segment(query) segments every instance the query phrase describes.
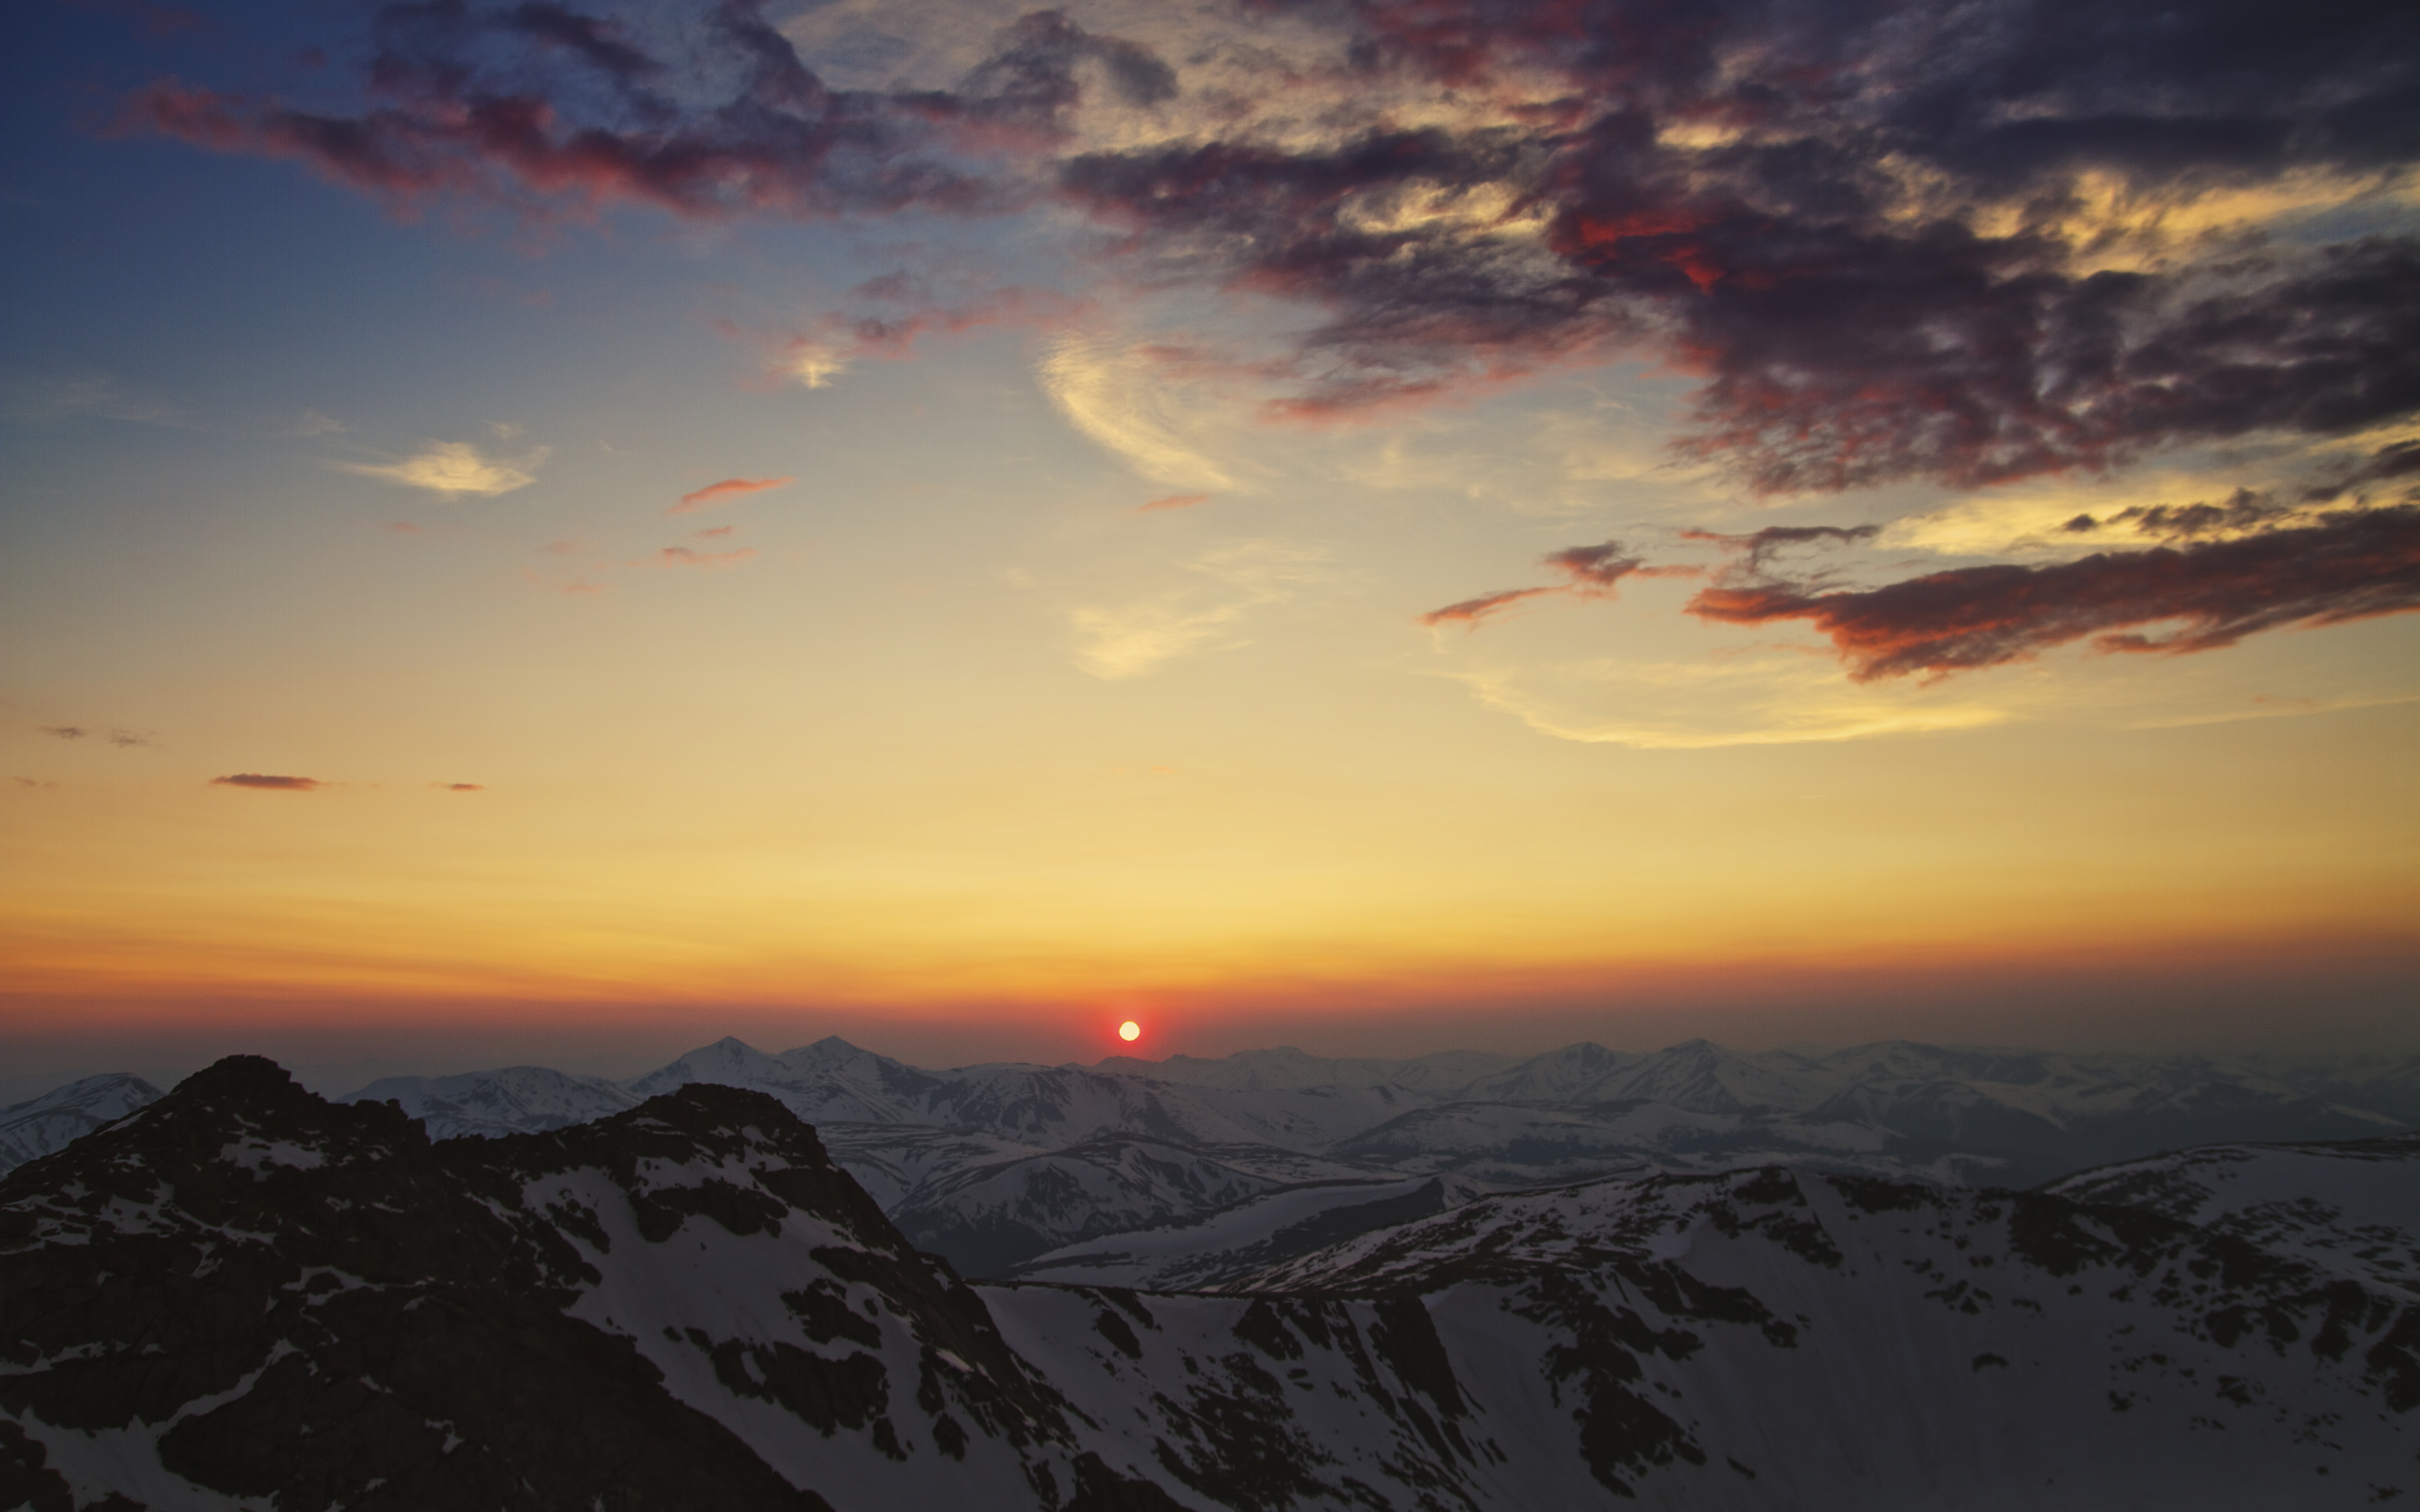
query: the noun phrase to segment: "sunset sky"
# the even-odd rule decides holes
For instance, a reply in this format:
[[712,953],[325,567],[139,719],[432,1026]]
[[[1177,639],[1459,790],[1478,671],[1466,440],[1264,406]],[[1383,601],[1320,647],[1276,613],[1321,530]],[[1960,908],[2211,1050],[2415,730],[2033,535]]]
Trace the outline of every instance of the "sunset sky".
[[1187,0],[1076,3],[251,5],[33,0],[1,65],[0,1056],[21,1072],[178,1064],[235,1049],[426,1071],[520,1060],[626,1071],[730,1031],[774,1050],[833,1032],[913,1060],[1096,1059],[1133,1018],[1146,1057],[1290,1041],[1330,1053],[1910,1037],[2087,1045],[2420,1048],[2420,15],[2370,4],[2257,5]]

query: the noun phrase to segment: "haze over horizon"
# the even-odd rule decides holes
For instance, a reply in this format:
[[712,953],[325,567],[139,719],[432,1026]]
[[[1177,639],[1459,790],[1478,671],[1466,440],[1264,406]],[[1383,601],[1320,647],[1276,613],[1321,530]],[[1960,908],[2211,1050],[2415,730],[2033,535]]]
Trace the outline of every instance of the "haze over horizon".
[[329,1078],[535,1064],[624,1076],[728,1033],[775,1050],[832,1034],[913,1064],[1098,1061],[1132,1018],[1146,1059],[1291,1043],[1326,1056],[1884,1041],[2217,1053],[2420,1050],[2420,23],[2365,8],[1979,6],[1584,3],[891,0],[308,8],[39,3],[0,73],[0,1088],[95,1070],[165,1071],[254,1051]]

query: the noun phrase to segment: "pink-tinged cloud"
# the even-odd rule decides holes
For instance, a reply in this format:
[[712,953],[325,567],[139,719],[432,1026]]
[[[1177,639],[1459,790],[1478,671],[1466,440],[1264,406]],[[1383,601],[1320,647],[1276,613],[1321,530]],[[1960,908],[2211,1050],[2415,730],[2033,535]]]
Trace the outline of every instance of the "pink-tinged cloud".
[[211,784],[271,791],[307,792],[328,785],[317,779],[297,776],[240,773],[210,779]]
[[1596,546],[1569,548],[1543,558],[1543,563],[1565,573],[1574,591],[1610,594],[1622,578],[1637,573],[1645,566],[1644,560],[1628,554],[1618,541],[1608,541]]
[[460,793],[485,792],[485,784],[467,782],[451,782],[449,783],[434,783],[430,785],[442,791]]
[[1190,493],[1171,496],[1152,501],[1138,507],[1138,513],[1177,510],[1195,506],[1206,502],[1215,496],[1208,493]]
[[1514,604],[1544,595],[1562,594],[1568,590],[1560,587],[1542,586],[1494,593],[1456,603],[1419,616],[1419,622],[1434,628],[1458,624],[1467,630],[1474,630],[1481,624],[1512,608]]
[[795,481],[794,476],[785,476],[763,479],[730,478],[715,483],[685,495],[664,512],[670,517],[698,512],[731,500],[783,486]]
[[[1997,565],[1941,572],[1871,590],[1820,592],[1784,581],[1706,588],[1686,608],[1702,619],[1745,625],[1804,620],[1830,638],[1858,682],[1921,672],[1932,677],[2028,658],[2040,651],[2089,637],[2102,652],[2200,652],[2228,646],[2254,633],[2294,625],[2330,625],[2420,609],[2420,507],[2406,506],[2330,516],[2319,523],[2219,541],[2092,557],[2047,566]],[[2163,637],[2139,633],[2134,626],[2175,625]]]
[[1458,624],[1470,631],[1522,602],[1545,595],[1567,594],[1593,598],[1613,598],[1622,579],[1633,576],[1671,576],[1695,570],[1648,567],[1640,558],[1629,554],[1619,541],[1610,540],[1597,545],[1570,548],[1545,556],[1541,563],[1565,576],[1566,583],[1502,591],[1462,601],[1419,616],[1419,623],[1434,627]]
[[729,537],[734,534],[737,527],[729,525],[701,529],[690,532],[692,539],[709,539]]
[[702,553],[681,545],[659,548],[655,559],[657,564],[671,567],[695,567],[710,569],[733,566],[755,557],[758,553],[753,548],[740,548],[729,551]]

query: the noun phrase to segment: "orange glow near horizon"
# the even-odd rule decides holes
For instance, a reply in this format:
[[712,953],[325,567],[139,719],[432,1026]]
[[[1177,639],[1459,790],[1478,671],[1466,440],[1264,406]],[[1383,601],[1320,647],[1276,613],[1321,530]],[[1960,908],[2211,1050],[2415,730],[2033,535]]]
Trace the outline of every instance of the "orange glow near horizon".
[[[1334,167],[1401,117],[1506,136],[1501,181],[1340,183],[1356,225],[1420,246],[1419,267],[1253,263],[1294,234],[1286,177],[1235,182],[1242,234],[1203,242],[1180,205],[1055,200],[927,224],[798,182],[750,196],[597,195],[433,125],[430,177],[551,229],[536,239],[469,235],[483,200],[376,225],[286,167],[272,116],[212,137],[185,85],[147,94],[151,146],[76,127],[66,95],[11,116],[39,213],[0,218],[15,311],[0,438],[0,1081],[20,1046],[195,1037],[470,1043],[492,1026],[535,1062],[609,1040],[659,1053],[733,1034],[782,1049],[833,1033],[921,1058],[1197,1055],[1256,1044],[1494,1049],[1736,1032],[1776,1043],[1880,1033],[2013,1044],[2055,1018],[2086,1041],[2224,997],[2288,1038],[2358,1011],[2420,1048],[2420,621],[2407,490],[2420,404],[2331,432],[2173,429],[2238,402],[2043,399],[2052,347],[1945,349],[2000,318],[1958,305],[1976,255],[2142,278],[2162,322],[2252,294],[2224,225],[2273,238],[2280,299],[2340,285],[2288,265],[2420,199],[2304,162],[2265,178],[2231,156],[2137,180],[2083,169],[2015,199],[1942,162],[1866,163],[1873,220],[1813,224],[1680,115],[1632,147],[1679,197],[1605,203],[1530,62],[1487,89],[1408,70],[1374,91],[1327,67],[1355,7],[1267,19],[1265,94],[1228,32],[1265,8],[1169,8],[1157,33],[1214,112],[1161,124]],[[1837,352],[1820,286],[1851,244],[1947,269]],[[985,160],[1020,184],[1160,131],[1078,90],[1050,131]],[[664,60],[664,97],[701,108],[762,63],[718,34]],[[1951,426],[1892,351],[1921,351],[1993,424]],[[2279,347],[2262,382],[2395,387]],[[606,96],[559,50],[563,129]],[[53,27],[61,81],[124,64]],[[1599,303],[1518,295],[1555,262]],[[1715,232],[1755,288],[1698,257]],[[937,142],[916,92],[897,143]],[[1472,291],[1465,315],[1416,307],[1449,285]],[[1843,95],[1839,142],[1878,140]]]

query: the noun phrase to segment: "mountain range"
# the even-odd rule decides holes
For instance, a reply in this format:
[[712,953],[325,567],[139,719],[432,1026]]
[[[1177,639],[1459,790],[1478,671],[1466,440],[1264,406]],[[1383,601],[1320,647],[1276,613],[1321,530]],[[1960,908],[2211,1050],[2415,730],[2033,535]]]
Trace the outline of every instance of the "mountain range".
[[[728,1038],[621,1083],[535,1067],[374,1081],[344,1101],[393,1103],[439,1139],[547,1132],[607,1118],[683,1085],[719,1085],[765,1091],[818,1130],[825,1147],[913,1242],[972,1275],[1205,1276],[1230,1270],[1228,1232],[1292,1245],[1403,1201],[1458,1202],[1478,1195],[1606,1176],[1719,1171],[1771,1161],[1807,1170],[2016,1188],[2159,1151],[2221,1142],[2339,1139],[2420,1128],[2420,1057],[2240,1060],[1940,1047],[1896,1041],[1833,1051],[1734,1052],[1700,1040],[1643,1055],[1582,1043],[1528,1058],[1465,1051],[1402,1059],[1329,1059],[1281,1047],[1217,1058],[1107,1059],[1094,1066],[999,1064],[925,1071],[830,1038],[775,1056]],[[0,1113],[0,1170],[160,1095],[132,1077],[98,1077]]]
[[[1353,1188],[1376,1213],[1329,1225],[1303,1182],[1218,1210],[1278,1244],[1194,1287],[966,1281],[906,1235],[782,1098],[680,1076],[633,1107],[541,1131],[444,1140],[387,1098],[322,1101],[264,1059],[236,1057],[0,1178],[0,1505],[66,1508],[958,1508],[965,1512],[1311,1512],[1315,1509],[2268,1507],[2372,1506],[2420,1488],[2420,1135],[2205,1147],[2098,1166],[2024,1192],[1770,1162],[1716,1171],[1646,1171],[1496,1192],[1451,1173],[1401,1173]],[[1033,1081],[992,1073],[948,1094],[1031,1133]]]

